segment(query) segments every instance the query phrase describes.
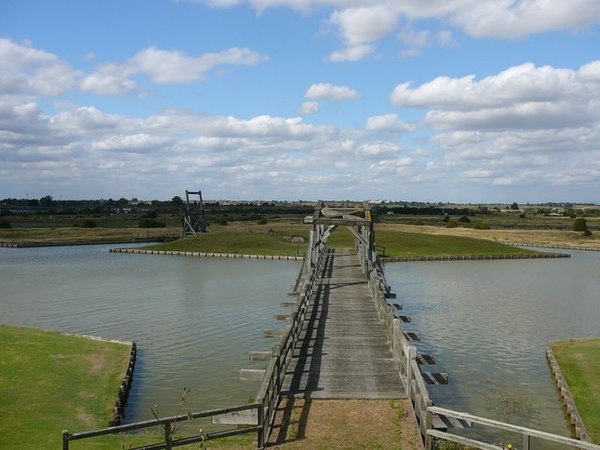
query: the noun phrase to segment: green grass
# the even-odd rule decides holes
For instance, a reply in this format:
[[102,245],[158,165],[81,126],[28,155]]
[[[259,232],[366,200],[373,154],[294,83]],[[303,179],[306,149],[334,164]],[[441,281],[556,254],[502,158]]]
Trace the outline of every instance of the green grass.
[[[148,249],[224,253],[294,256],[306,254],[306,244],[294,244],[289,240],[289,236],[300,236],[308,240],[309,226],[280,226],[268,224],[263,226],[256,225],[247,229],[240,227],[221,227],[217,231],[172,242],[147,247]],[[495,255],[532,253],[531,250],[509,246],[493,241],[466,237],[428,234],[376,229],[377,248],[385,247],[385,256],[427,256],[450,255]],[[352,248],[354,244],[354,236],[344,227],[338,227],[330,237],[328,243],[330,248]]]
[[0,325],[0,417],[0,448],[38,449],[43,448],[61,448],[62,430],[77,431],[105,427],[112,415],[112,407],[124,371],[127,366],[130,348],[126,345],[99,341],[40,330]]
[[572,340],[553,343],[552,348],[575,401],[576,405],[588,432],[596,444],[600,444],[600,339],[584,339],[580,340]]
[[457,236],[439,235],[383,230],[376,231],[377,243],[378,247],[385,247],[385,256],[435,256],[458,255],[500,255],[511,254],[534,253],[530,250],[511,246],[488,240]]
[[[291,229],[274,229],[268,225],[264,225],[261,229],[242,230],[236,229],[229,230],[225,227],[217,231],[190,237],[180,240],[162,244],[146,247],[150,249],[203,252],[247,254],[293,256],[304,256],[306,252],[309,228]],[[303,238],[306,242],[298,244],[291,242],[291,236],[298,236]]]

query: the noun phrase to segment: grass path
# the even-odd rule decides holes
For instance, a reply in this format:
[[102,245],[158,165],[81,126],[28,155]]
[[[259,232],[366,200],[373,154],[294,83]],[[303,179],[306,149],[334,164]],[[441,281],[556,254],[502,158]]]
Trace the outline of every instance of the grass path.
[[596,444],[600,444],[600,339],[582,339],[557,342],[552,344],[552,348],[575,401],[576,405],[588,432]]

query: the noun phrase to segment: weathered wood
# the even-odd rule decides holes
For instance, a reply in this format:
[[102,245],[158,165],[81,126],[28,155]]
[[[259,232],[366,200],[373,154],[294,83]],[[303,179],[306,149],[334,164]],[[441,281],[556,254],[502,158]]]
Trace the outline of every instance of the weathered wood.
[[431,365],[436,364],[436,359],[435,355],[431,354],[418,354],[416,358],[417,363],[421,365]]
[[402,398],[406,397],[387,338],[372,301],[369,287],[358,258],[352,251],[341,251],[336,249],[328,254],[323,272],[318,275],[314,290],[314,300],[307,310],[307,319],[303,326],[284,380],[283,394],[301,397],[324,398]]
[[240,380],[247,381],[259,381],[263,379],[265,373],[265,369],[240,369],[239,374],[239,376]]
[[249,361],[253,362],[256,361],[267,361],[271,359],[273,355],[273,351],[252,351],[250,352],[249,353]]
[[263,337],[269,338],[280,337],[284,335],[287,329],[281,328],[280,329],[266,330],[263,331]]
[[448,382],[448,374],[444,372],[437,373],[429,372],[421,372],[423,378],[427,384],[447,384]]
[[275,320],[281,321],[285,321],[289,319],[290,319],[291,316],[288,314],[275,314],[274,317]]
[[252,409],[248,410],[239,411],[223,414],[212,416],[212,423],[215,424],[247,425],[258,425],[258,409]]

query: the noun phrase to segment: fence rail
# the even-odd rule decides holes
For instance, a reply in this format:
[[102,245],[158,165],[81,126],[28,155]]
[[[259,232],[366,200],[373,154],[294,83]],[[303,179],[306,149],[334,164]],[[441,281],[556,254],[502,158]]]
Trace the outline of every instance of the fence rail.
[[[511,432],[518,434],[522,436],[522,450],[533,450],[532,442],[532,438],[540,439],[546,443],[551,442],[569,446],[575,448],[587,450],[600,450],[600,445],[595,444],[549,433],[501,422],[477,416],[467,413],[454,411],[438,407],[432,406],[427,409],[429,416],[436,414],[465,420],[497,430]],[[462,444],[469,445],[479,449],[502,450],[502,447],[480,441],[469,439],[449,433],[433,430],[427,430],[427,436],[433,437]]]

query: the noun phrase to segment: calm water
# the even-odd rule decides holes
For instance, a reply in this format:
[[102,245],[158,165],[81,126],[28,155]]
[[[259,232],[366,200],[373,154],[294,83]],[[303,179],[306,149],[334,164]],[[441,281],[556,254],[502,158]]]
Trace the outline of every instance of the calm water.
[[256,394],[258,383],[239,381],[237,372],[240,368],[259,367],[248,362],[248,351],[270,349],[274,341],[262,337],[262,330],[282,326],[273,319],[273,314],[283,312],[280,303],[284,301],[300,267],[298,262],[206,259],[169,256],[114,254],[108,252],[110,246],[82,246],[24,249],[0,249],[0,316],[2,322],[126,340],[134,340],[138,343],[139,355],[127,412],[127,421],[151,419],[150,407],[157,404],[161,415],[175,414],[184,385],[193,389],[186,399],[186,407],[195,410],[244,403]]
[[[241,403],[256,395],[257,383],[238,381],[237,369],[254,366],[247,362],[249,351],[269,349],[275,342],[262,337],[262,330],[282,326],[272,319],[297,275],[301,263],[276,261],[208,259],[108,253],[109,246],[0,249],[0,315],[2,322],[139,342],[140,353],[128,409],[128,420],[150,419],[150,408],[157,403],[161,415],[175,413],[183,386],[191,387],[186,406],[196,410]],[[600,252],[572,252],[571,259],[495,261],[402,263],[385,265],[386,274],[412,322],[405,327],[422,333],[421,352],[436,353],[439,363],[431,369],[449,372],[450,385],[430,388],[436,404],[492,418],[503,418],[496,405],[507,396],[529,407],[525,412],[513,412],[511,422],[561,434],[569,434],[545,358],[545,344],[554,339],[600,336]]]
[[[508,418],[513,423],[568,436],[568,430],[545,357],[545,346],[552,340],[600,336],[600,252],[568,252],[573,255],[568,259],[407,263],[385,265],[387,278],[412,321],[406,328],[421,331],[422,342],[416,345],[423,352],[437,354],[437,365],[428,370],[448,371],[450,378],[450,385],[431,387],[433,400],[437,405],[498,419]],[[528,407],[505,417],[498,406],[504,398],[511,398]]]

